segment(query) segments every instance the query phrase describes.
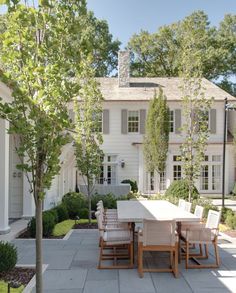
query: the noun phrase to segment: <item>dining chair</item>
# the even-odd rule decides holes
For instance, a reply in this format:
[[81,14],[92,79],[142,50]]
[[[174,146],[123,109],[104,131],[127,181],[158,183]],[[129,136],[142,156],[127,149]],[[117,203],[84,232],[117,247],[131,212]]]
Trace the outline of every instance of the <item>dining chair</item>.
[[185,207],[185,200],[183,199],[179,199],[178,206],[179,208],[184,209]]
[[[133,268],[133,234],[130,227],[127,223],[107,224],[105,226],[102,220],[103,215],[98,210],[95,214],[97,218],[100,236],[99,244],[100,248],[99,260],[98,265],[98,269],[118,269]],[[116,263],[121,259],[129,259],[129,262],[124,264]],[[105,264],[105,261],[113,260],[113,264]]]
[[[143,272],[172,272],[176,278],[178,275],[178,237],[175,232],[175,228],[176,224],[174,220],[163,221],[143,220],[143,230],[138,231],[138,272],[140,277],[143,277]],[[153,251],[170,252],[170,267],[162,268],[143,268],[143,253],[146,251]]]
[[[186,248],[185,263],[186,269],[191,268],[217,268],[220,264],[220,260],[217,243],[218,235],[218,230],[220,219],[221,213],[217,211],[209,210],[207,219],[206,224],[201,223],[193,225],[188,228],[184,231],[181,232],[181,237],[186,244]],[[214,248],[215,258],[215,262],[210,264],[202,264],[197,260],[200,259],[208,258],[208,245],[213,243]],[[200,244],[204,245],[205,250],[205,254],[201,253],[199,255],[191,254],[189,249],[191,244]],[[195,258],[199,264],[189,264],[189,259],[193,257]]]
[[192,204],[193,203],[185,201],[184,206],[184,211],[191,212],[191,208]]

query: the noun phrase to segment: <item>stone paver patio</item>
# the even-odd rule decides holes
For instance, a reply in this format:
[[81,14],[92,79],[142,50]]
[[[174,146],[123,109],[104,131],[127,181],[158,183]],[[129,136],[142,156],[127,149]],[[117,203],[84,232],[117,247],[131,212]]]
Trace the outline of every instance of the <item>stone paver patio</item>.
[[[231,292],[236,292],[236,245],[220,238],[219,245],[222,264],[219,269],[212,270],[208,269],[196,270],[185,270],[183,261],[179,266],[180,274],[178,279],[175,279],[171,273],[145,273],[144,278],[140,280],[136,269],[128,270],[100,270],[96,269],[99,252],[98,243],[98,230],[74,230],[67,240],[43,240],[44,256],[44,264],[49,264],[43,276],[44,280],[44,292],[47,293],[108,293],[132,293],[179,292],[183,293],[198,292],[218,292],[222,293]],[[35,247],[34,240],[15,239],[13,242],[17,247],[19,257],[18,264],[35,264]],[[147,253],[145,260],[146,265],[151,265],[152,263],[165,262],[165,257],[158,258]]]

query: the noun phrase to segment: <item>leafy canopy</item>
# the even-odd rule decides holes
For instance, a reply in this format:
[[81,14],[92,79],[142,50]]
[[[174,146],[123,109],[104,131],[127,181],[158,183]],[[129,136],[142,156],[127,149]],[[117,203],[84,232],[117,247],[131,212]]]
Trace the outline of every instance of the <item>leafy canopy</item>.
[[[192,24],[190,34],[195,41],[192,45],[198,50],[202,57],[202,76],[213,81],[218,83],[221,87],[235,94],[235,86],[229,78],[231,76],[236,74],[235,60],[236,56],[236,15],[229,14],[224,17],[218,28],[211,26],[207,15],[202,11],[196,11],[181,21],[161,27],[156,32],[152,34],[146,31],[142,31],[138,34],[133,35],[129,42],[128,46],[134,54],[133,55],[131,68],[133,76],[150,76],[148,77],[158,76],[171,77],[178,76],[182,66],[182,51],[185,44],[185,40],[184,36],[185,30],[185,23],[186,21]],[[201,31],[201,36],[196,32]]]

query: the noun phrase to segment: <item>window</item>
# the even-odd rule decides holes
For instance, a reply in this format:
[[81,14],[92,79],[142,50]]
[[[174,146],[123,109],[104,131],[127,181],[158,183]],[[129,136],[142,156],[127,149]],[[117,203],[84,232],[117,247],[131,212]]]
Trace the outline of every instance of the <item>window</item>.
[[205,130],[209,129],[209,111],[200,111],[199,116],[199,127],[204,130]]
[[93,122],[94,122],[92,126],[93,131],[96,132],[96,131],[102,133],[102,124],[103,126],[102,112],[98,113],[93,113],[92,116]]
[[212,190],[220,190],[221,186],[221,166],[219,165],[213,165],[212,168]]
[[162,172],[160,174],[160,190],[166,190],[166,171]]
[[139,111],[128,111],[128,132],[131,133],[138,133],[139,131]]
[[105,155],[101,157],[101,161],[100,174],[97,180],[97,184],[108,185],[116,185],[117,179],[117,166],[118,164],[117,159],[117,155],[113,155],[109,154],[110,155]]
[[200,178],[201,190],[208,190],[209,186],[208,184],[209,180],[209,169],[208,165],[205,165],[201,167],[201,176]]
[[181,165],[174,165],[173,168],[173,180],[180,180],[181,178]]
[[181,159],[181,156],[175,155],[173,157],[173,161],[178,162],[179,161],[180,163]]
[[221,162],[221,156],[219,155],[212,155],[212,162]]
[[174,131],[174,112],[175,111],[171,110],[169,112],[169,129],[170,133],[173,133]]

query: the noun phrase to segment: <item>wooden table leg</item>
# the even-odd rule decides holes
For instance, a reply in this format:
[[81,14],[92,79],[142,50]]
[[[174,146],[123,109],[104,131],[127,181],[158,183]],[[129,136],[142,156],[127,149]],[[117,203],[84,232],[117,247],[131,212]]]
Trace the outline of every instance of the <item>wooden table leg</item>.
[[135,257],[135,252],[134,254],[135,250],[135,222],[132,222],[131,224],[133,236],[133,263],[134,265]]
[[181,260],[181,243],[180,239],[181,233],[181,227],[182,225],[180,221],[178,221],[177,224],[177,231],[179,239],[178,246],[178,261],[180,264]]

